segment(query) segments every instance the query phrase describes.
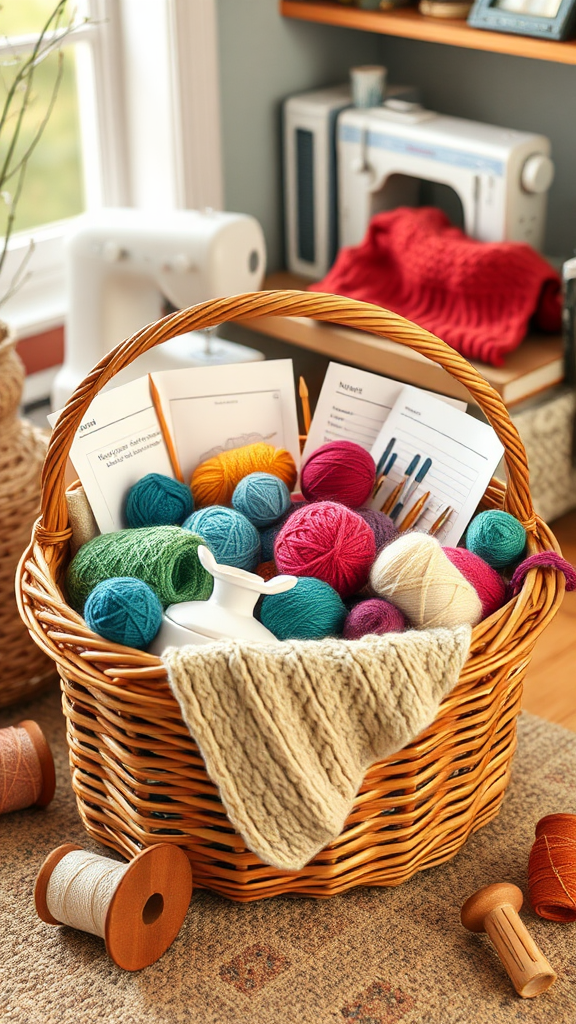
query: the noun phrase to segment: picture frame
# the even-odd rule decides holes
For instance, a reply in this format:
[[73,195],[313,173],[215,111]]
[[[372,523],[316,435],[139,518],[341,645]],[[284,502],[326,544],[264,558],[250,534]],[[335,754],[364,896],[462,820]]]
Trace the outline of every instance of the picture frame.
[[568,39],[572,36],[576,27],[576,0],[476,0],[466,22],[471,26],[477,28],[549,39],[559,41]]

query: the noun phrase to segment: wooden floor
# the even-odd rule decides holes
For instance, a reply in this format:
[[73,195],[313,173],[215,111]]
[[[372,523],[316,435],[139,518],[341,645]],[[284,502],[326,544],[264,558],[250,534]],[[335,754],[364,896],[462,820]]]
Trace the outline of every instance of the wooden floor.
[[[576,591],[566,595],[559,612],[537,642],[525,683],[523,703],[524,709],[576,731]],[[550,525],[560,544],[565,558],[576,566],[576,510]]]

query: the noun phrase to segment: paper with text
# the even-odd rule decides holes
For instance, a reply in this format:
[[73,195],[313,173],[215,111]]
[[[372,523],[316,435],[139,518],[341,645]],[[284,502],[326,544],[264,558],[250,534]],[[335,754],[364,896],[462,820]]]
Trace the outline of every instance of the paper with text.
[[[402,480],[407,469],[417,454],[420,460],[408,483],[412,484],[410,497],[395,521],[399,526],[426,493],[431,492],[415,528],[425,532],[431,528],[446,507],[454,510],[436,536],[443,545],[455,546],[461,538],[485,491],[504,452],[504,448],[492,427],[416,389],[402,393],[389,415],[372,449],[373,458],[377,461],[392,437],[397,458],[389,475],[372,504],[372,508],[380,508],[387,497]],[[421,482],[416,483],[416,475],[427,458],[432,463]]]
[[[91,404],[77,432],[71,447],[70,458],[84,489],[101,533],[117,531],[127,526],[122,514],[129,489],[141,478],[152,471],[174,477],[170,461],[152,401],[147,377],[143,377],[120,387],[98,395]],[[59,413],[54,413],[47,418],[52,426],[57,422]]]
[[[363,370],[331,362],[328,367],[312,421],[302,458],[303,464],[311,453],[323,444],[333,440],[348,440],[358,443],[367,450],[371,450],[388,415],[404,388],[409,386],[395,380]],[[466,402],[438,395],[439,399],[462,410],[466,409]]]
[[188,482],[194,470],[200,463],[222,451],[260,441],[290,451],[298,467],[300,462],[299,436],[292,359],[193,368],[175,371],[163,371],[152,375],[160,396],[163,410],[177,450],[184,478]]

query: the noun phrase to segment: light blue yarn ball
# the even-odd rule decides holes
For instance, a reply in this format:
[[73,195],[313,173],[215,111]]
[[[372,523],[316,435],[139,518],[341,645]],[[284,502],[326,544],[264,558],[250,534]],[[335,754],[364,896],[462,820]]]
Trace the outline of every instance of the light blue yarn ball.
[[242,478],[235,488],[232,498],[232,506],[244,515],[257,527],[265,527],[277,521],[290,508],[291,502],[289,489],[283,480],[272,474],[261,472],[254,472]]
[[138,649],[145,649],[151,642],[159,631],[162,620],[162,606],[158,597],[149,585],[138,579],[130,577],[118,577],[104,580],[98,583],[87,598],[84,609],[84,617],[87,624],[92,630],[104,638],[118,644]]
[[193,513],[183,524],[183,528],[201,536],[205,541],[218,563],[252,571],[260,561],[260,539],[257,529],[246,517],[236,510],[222,506],[208,506]]
[[526,541],[526,533],[523,526],[515,517],[508,513],[500,510],[487,510],[476,516],[471,522],[466,533],[466,548],[482,558],[491,566],[496,569],[502,568],[511,564],[519,559],[524,552]]
[[192,512],[194,507],[193,497],[190,488],[181,482],[159,473],[149,473],[133,485],[127,496],[124,513],[127,527],[136,528],[160,525],[181,525]]
[[260,611],[261,622],[280,640],[295,639],[319,639],[341,633],[347,614],[347,609],[338,593],[326,582],[310,577],[301,577],[293,589],[284,593],[264,597]]

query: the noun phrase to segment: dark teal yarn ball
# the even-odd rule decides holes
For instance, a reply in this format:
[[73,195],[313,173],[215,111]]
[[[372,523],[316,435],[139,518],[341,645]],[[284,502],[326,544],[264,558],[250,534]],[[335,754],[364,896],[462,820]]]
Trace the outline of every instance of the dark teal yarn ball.
[[84,610],[84,617],[89,628],[107,640],[133,648],[143,650],[149,645],[159,631],[162,620],[162,606],[159,599],[150,586],[138,579],[130,577],[109,578],[99,583],[87,598]]
[[232,506],[244,515],[258,528],[265,527],[275,522],[289,510],[291,503],[290,492],[285,482],[275,475],[263,472],[254,472],[241,479],[234,491],[232,498]]
[[347,609],[338,593],[328,584],[321,580],[310,577],[301,577],[293,589],[284,593],[263,597],[260,613],[261,622],[280,640],[295,639],[319,639],[341,633],[347,614]]
[[183,527],[202,537],[218,563],[251,571],[257,566],[260,560],[260,538],[256,527],[243,515],[234,509],[222,506],[209,506],[196,511],[184,522]]
[[130,488],[126,501],[124,512],[127,527],[134,528],[162,525],[181,525],[192,512],[194,507],[193,498],[190,488],[181,482],[159,473],[149,473]]
[[523,555],[526,544],[526,533],[523,526],[515,517],[508,513],[500,510],[487,510],[477,515],[471,522],[467,530],[465,542],[467,549],[480,557],[495,569],[503,568],[515,562]]

